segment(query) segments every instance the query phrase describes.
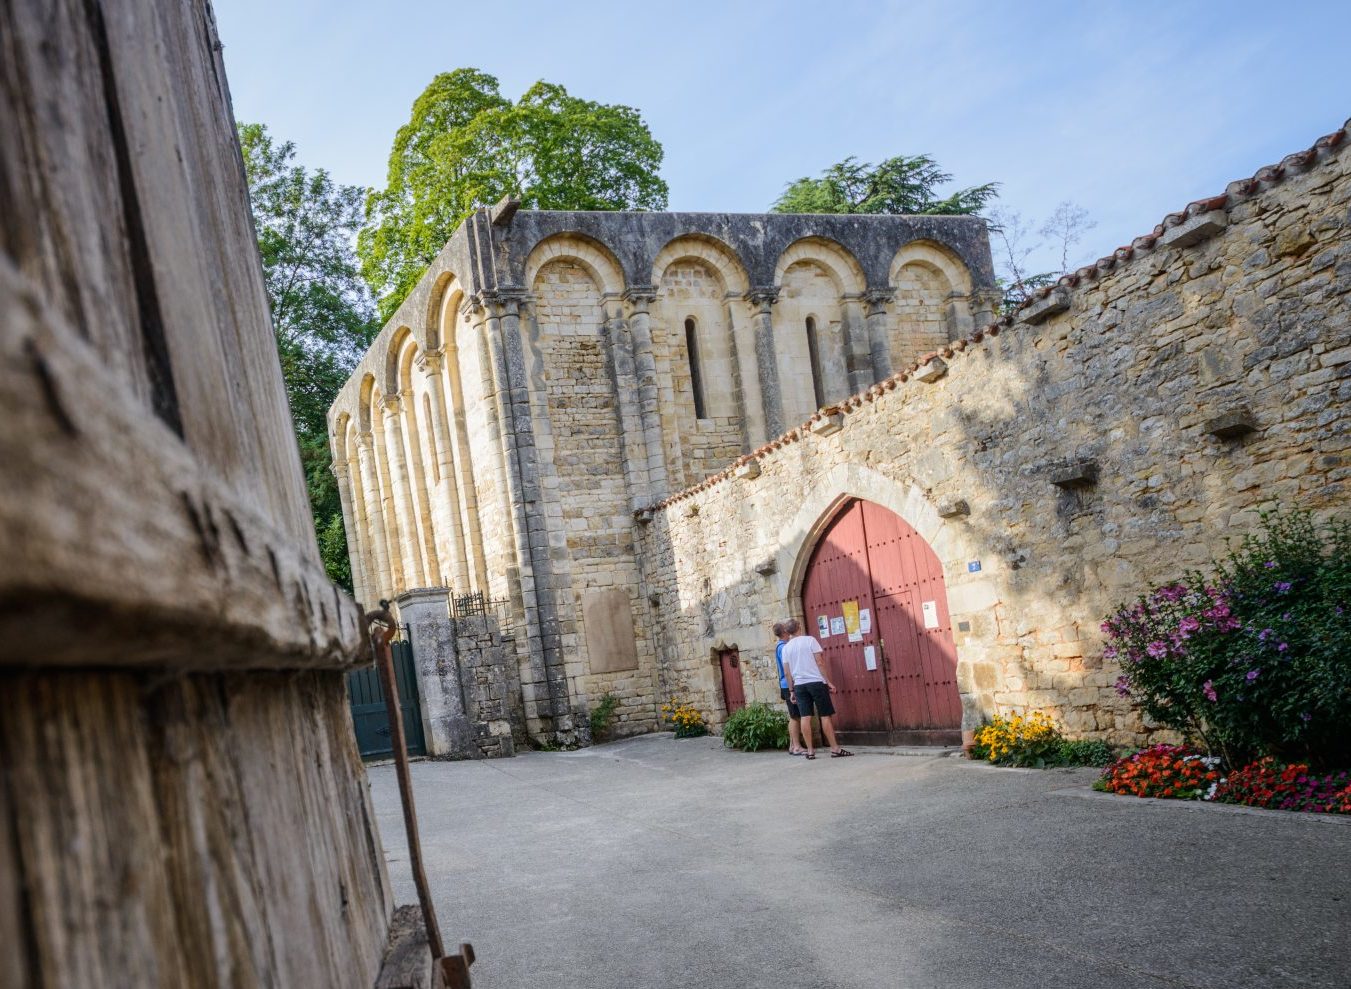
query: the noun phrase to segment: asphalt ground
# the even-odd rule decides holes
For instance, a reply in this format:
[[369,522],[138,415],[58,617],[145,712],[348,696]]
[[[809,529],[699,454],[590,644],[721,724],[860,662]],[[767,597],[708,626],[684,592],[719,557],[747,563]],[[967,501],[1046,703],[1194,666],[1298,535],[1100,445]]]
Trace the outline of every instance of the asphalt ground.
[[[1351,988],[1351,819],[1110,796],[1090,791],[1094,770],[1002,770],[948,756],[859,751],[856,758],[805,760],[781,754],[725,751],[717,738],[678,740],[663,733],[566,753],[531,753],[505,760],[417,763],[412,768],[426,862],[446,943],[473,942],[479,957],[473,971],[475,989],[663,989],[711,987],[958,989],[962,987],[1299,987]],[[371,786],[397,903],[415,903],[393,769],[372,767]]]

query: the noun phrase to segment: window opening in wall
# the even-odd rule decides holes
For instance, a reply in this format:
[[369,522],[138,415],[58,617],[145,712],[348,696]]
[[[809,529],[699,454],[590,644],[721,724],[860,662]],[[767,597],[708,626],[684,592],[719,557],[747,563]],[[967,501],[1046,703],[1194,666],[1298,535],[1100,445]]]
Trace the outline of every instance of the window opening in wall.
[[806,333],[809,358],[815,402],[818,409],[826,405],[823,386],[823,376],[820,361],[816,321],[814,317],[808,316],[806,320]]
[[689,362],[694,405],[697,419],[707,419],[701,369],[701,364],[698,345],[696,322],[693,317],[687,317],[684,323],[688,358]]

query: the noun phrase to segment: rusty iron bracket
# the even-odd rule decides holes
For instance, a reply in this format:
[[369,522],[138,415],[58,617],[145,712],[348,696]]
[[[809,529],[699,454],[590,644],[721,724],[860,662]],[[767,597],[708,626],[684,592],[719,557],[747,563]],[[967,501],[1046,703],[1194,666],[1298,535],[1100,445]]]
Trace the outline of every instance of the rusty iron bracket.
[[379,626],[370,636],[372,650],[383,688],[391,733],[391,740],[401,800],[410,863],[425,925],[434,969],[440,976],[438,983],[448,989],[471,989],[470,969],[476,956],[470,943],[461,943],[459,953],[446,955],[424,867],[404,731],[390,643],[397,631],[398,625],[386,607],[366,614],[367,628],[374,624]]

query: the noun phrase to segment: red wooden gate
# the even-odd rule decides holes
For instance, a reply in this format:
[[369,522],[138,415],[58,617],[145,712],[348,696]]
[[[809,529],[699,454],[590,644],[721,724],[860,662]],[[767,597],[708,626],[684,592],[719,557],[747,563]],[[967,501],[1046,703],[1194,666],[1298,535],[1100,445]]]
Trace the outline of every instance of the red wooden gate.
[[746,705],[744,689],[739,663],[739,651],[735,648],[720,650],[718,656],[721,669],[723,693],[726,711],[730,714]]
[[956,683],[956,660],[941,564],[924,539],[893,512],[873,503],[855,500],[842,509],[821,537],[809,563],[803,587],[803,604],[809,633],[820,639],[829,678],[836,684],[837,728],[855,742],[960,744],[961,705]]

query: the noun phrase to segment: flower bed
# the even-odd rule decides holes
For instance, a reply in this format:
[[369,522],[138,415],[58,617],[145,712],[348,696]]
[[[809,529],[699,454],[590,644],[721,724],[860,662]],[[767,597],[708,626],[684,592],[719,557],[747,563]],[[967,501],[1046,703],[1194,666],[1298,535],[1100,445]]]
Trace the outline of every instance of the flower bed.
[[1106,792],[1145,797],[1184,799],[1213,799],[1221,780],[1218,758],[1206,756],[1185,747],[1168,745],[1155,745],[1118,760],[1108,767],[1093,788]]
[[1229,775],[1219,787],[1215,796],[1218,801],[1255,807],[1322,813],[1351,813],[1351,772],[1312,773],[1308,765],[1300,763],[1282,766],[1273,759],[1267,758],[1251,764]]
[[1150,719],[1223,756],[1230,766],[1241,767],[1267,755],[1332,770],[1351,765],[1351,594],[1351,522],[1337,521],[1318,524],[1305,512],[1264,517],[1262,531],[1247,538],[1224,559],[1214,563],[1211,576],[1195,573],[1156,589],[1108,617],[1102,627],[1109,640],[1102,656],[1122,666],[1116,689],[1133,700]]
[[1264,516],[1263,527],[1214,565],[1210,577],[1195,571],[1118,609],[1101,626],[1109,641],[1102,656],[1121,665],[1117,691],[1133,700],[1150,720],[1181,735],[1198,748],[1156,745],[1112,764],[1095,786],[1103,791],[1141,796],[1210,800],[1256,807],[1326,813],[1351,812],[1351,744],[1351,521],[1317,522],[1305,511]]
[[676,738],[687,738],[708,735],[708,728],[702,714],[691,704],[673,700],[662,706],[664,720],[672,727]]
[[1047,768],[1057,766],[1101,766],[1111,761],[1112,753],[1106,744],[1097,740],[1066,739],[1045,713],[1035,712],[1027,716],[1013,715],[1007,718],[998,716],[975,731],[973,744],[967,753],[970,758],[986,760],[996,765]]
[[1226,774],[1219,759],[1182,746],[1155,745],[1110,764],[1093,787],[1099,791],[1143,797],[1208,801],[1272,809],[1351,815],[1351,772],[1312,773],[1306,763],[1283,765],[1268,757]]

